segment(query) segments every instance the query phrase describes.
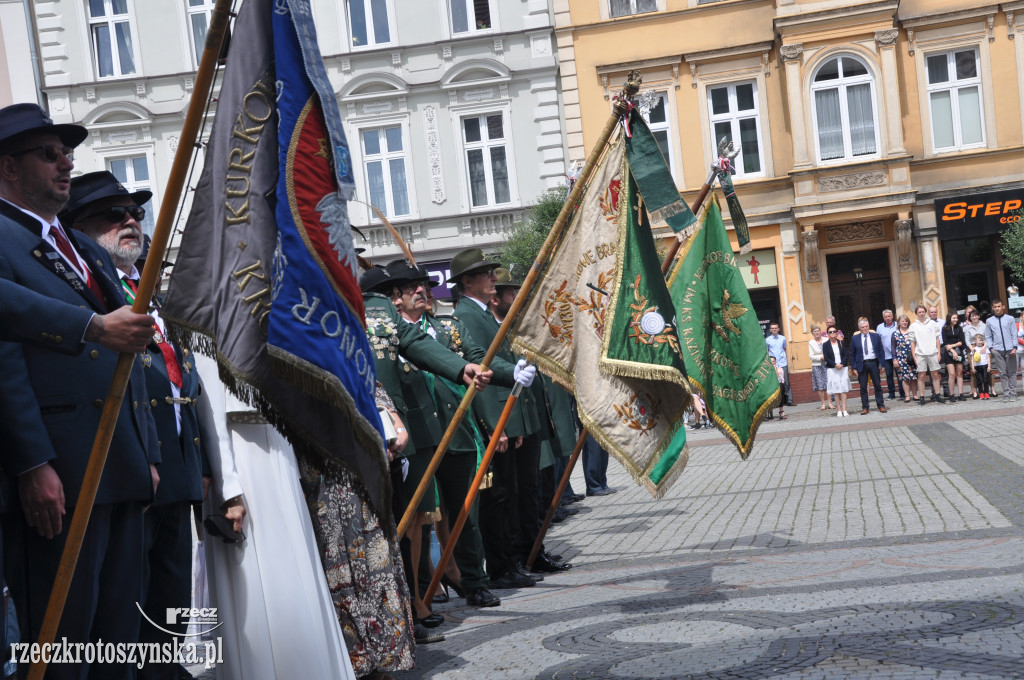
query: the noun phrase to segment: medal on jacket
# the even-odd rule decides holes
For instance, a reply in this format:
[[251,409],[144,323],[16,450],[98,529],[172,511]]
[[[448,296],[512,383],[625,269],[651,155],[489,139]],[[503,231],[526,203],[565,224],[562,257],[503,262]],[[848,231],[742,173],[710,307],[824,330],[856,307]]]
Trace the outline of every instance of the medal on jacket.
[[164,341],[164,337],[159,330],[155,330],[153,337],[154,342],[158,345],[162,344]]

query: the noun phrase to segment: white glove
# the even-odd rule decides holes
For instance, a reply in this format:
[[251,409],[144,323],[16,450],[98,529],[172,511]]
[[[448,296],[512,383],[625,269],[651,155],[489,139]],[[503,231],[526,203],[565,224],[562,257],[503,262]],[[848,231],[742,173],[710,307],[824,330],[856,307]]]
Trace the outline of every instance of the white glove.
[[517,363],[514,369],[514,380],[525,388],[530,387],[536,375],[536,366],[528,364],[527,359],[520,359]]

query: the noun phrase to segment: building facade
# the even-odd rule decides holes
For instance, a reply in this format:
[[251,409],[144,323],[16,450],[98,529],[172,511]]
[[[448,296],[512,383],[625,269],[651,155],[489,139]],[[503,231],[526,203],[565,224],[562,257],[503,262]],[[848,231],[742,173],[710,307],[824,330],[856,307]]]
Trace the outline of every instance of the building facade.
[[[547,0],[528,0],[512,3],[495,0],[312,0],[312,8],[329,77],[335,89],[356,166],[357,200],[349,206],[352,220],[365,236],[366,257],[383,262],[402,255],[375,209],[395,226],[420,260],[442,281],[452,254],[468,247],[493,248],[545,190],[564,182],[565,164],[552,14]],[[131,190],[145,188],[155,192],[144,227],[151,232],[177,146],[214,0],[61,0],[33,4],[27,16],[24,3],[0,0],[6,54],[29,54],[25,25],[34,21],[43,101],[56,122],[79,122],[91,132],[76,154],[76,172],[109,169]],[[9,68],[20,89],[9,96],[13,101],[35,100],[30,59]],[[7,16],[21,13],[21,31],[9,30]],[[187,204],[177,226],[183,225]]]
[[754,251],[745,271],[759,318],[779,321],[790,342],[791,364],[799,382],[809,383],[806,344],[811,326],[832,315],[849,334],[862,314],[877,324],[885,307],[912,316],[917,302],[937,305],[941,313],[1004,298],[1010,281],[1002,266],[997,238],[1024,200],[1024,2],[993,3],[968,0],[555,0],[555,18],[570,160],[583,159],[610,111],[610,101],[631,69],[639,69],[654,99],[645,113],[662,144],[679,189],[692,201],[706,177],[720,137],[729,137],[741,148],[734,183],[750,224]]

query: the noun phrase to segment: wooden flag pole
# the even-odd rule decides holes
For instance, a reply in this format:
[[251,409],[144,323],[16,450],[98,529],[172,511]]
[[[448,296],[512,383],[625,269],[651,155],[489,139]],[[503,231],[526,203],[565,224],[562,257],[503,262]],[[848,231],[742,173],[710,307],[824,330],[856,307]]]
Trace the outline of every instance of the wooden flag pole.
[[541,550],[543,539],[552,522],[560,501],[569,481],[572,472],[580,456],[588,435],[587,428],[583,428],[562,476],[553,496],[552,500],[538,534],[538,538],[535,542],[526,561],[526,568],[530,571]]
[[[564,204],[522,285],[522,289],[531,290],[545,265],[551,253],[599,160],[616,125],[628,109],[628,101],[639,91],[639,76],[633,72],[624,86],[622,94],[614,103],[612,112]],[[455,433],[476,393],[476,385],[472,384],[468,387],[405,512],[398,526],[398,535],[402,537],[414,517],[415,512]],[[493,360],[525,303],[525,298],[517,295],[490,345],[480,366],[481,371],[486,371]]]
[[434,574],[423,598],[424,602],[430,603],[437,589],[446,567],[452,556],[459,536],[464,526],[476,497],[479,492],[479,488],[497,448],[497,444],[523,387],[520,383],[516,383],[504,407],[476,473],[455,523],[451,528],[444,550],[434,570]]
[[[133,308],[135,313],[147,313],[164,257],[175,210],[180,199],[192,154],[201,124],[205,103],[213,82],[214,72],[228,24],[231,0],[218,0],[213,10],[201,61],[172,167]],[[116,425],[119,410],[126,391],[132,367],[136,358],[135,354],[121,353],[119,358],[103,409],[76,506],[73,513],[61,559],[41,626],[38,642],[41,648],[53,644],[62,615]],[[46,659],[31,665],[28,675],[29,680],[41,680],[47,668]]]
[[[694,215],[698,215],[698,212],[709,194],[717,176],[716,170],[712,169],[708,176],[691,208]],[[676,237],[673,241],[666,254],[666,256],[662,264],[662,273],[667,275],[671,267],[672,263],[683,241]]]
[[[564,472],[551,506],[536,539],[526,564],[527,568],[530,569],[539,552],[557,506],[557,502],[568,483],[572,471],[576,463],[584,441],[587,435],[587,429],[583,428],[572,457]],[[713,168],[691,207],[693,214],[697,216],[708,195],[718,173]],[[682,241],[674,239],[673,243],[666,255],[662,265],[662,273],[667,274],[680,247]]]

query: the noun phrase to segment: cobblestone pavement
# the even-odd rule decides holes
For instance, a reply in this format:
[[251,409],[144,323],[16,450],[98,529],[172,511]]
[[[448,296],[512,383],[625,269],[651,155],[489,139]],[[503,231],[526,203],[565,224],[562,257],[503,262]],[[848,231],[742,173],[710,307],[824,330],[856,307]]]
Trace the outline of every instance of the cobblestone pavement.
[[[1024,447],[1018,443],[1024,403],[980,402],[922,406],[889,403],[890,413],[859,416],[859,399],[853,399],[850,418],[838,419],[810,404],[789,409],[789,420],[765,422],[749,460],[744,462],[717,431],[690,432],[690,463],[665,499],[653,500],[613,461],[608,476],[620,493],[584,500],[579,514],[551,530],[546,547],[574,563],[572,571],[550,576],[533,589],[501,591],[502,607],[478,610],[453,595],[452,603],[434,607],[446,616],[446,642],[418,648],[416,671],[396,674],[401,680],[481,678],[485,680],[675,678],[1024,678]],[[584,488],[579,471],[572,480],[577,490]]]

